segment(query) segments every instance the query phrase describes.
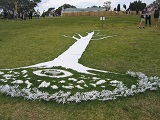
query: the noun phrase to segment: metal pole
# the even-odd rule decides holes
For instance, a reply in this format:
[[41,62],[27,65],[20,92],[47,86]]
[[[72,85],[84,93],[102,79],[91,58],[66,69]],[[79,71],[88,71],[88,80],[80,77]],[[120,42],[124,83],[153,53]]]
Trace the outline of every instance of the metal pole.
[[103,27],[103,15],[102,17],[102,29]]

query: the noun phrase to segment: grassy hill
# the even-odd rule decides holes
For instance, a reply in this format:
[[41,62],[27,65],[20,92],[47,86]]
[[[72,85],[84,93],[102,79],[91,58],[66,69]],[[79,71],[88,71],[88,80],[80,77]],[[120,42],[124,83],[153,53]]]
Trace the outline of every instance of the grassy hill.
[[[98,41],[91,41],[85,52],[80,60],[80,63],[88,67],[121,73],[125,73],[129,70],[137,72],[142,72],[149,76],[156,76],[160,77],[160,46],[159,42],[160,28],[146,27],[146,29],[138,29],[138,25],[140,21],[139,16],[114,16],[110,17],[108,16],[104,22],[104,28],[101,28],[101,22],[98,17],[60,17],[48,18],[37,20],[36,19],[23,21],[6,21],[0,20],[0,68],[13,68],[31,65],[42,62],[52,60],[62,53],[75,42],[74,39],[66,38],[62,35],[72,36],[76,33],[83,35],[87,33],[85,32],[98,31],[103,34],[111,35],[111,36],[115,35],[115,37]],[[113,119],[153,119],[155,120],[160,118],[160,90],[155,91],[150,91],[130,97],[122,98],[112,101],[101,102],[99,101],[89,101],[76,104],[74,103],[64,105],[50,102],[38,101],[28,101],[21,98],[12,98],[2,94],[0,94],[0,119],[27,119],[25,120],[31,119],[35,120],[42,119],[65,119],[69,120],[74,119],[79,120],[88,119],[92,120]]]

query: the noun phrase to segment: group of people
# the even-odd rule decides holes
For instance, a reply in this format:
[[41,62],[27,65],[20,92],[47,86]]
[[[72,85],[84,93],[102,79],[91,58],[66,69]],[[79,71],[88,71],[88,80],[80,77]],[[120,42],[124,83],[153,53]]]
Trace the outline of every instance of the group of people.
[[[30,10],[28,14],[24,11],[22,11],[19,15],[19,16],[22,20],[26,20],[26,17],[29,16],[29,20],[30,18],[31,20],[33,15],[36,16],[37,19],[41,18],[40,17],[40,11],[38,10],[35,12],[32,11],[34,10]],[[3,10],[3,19],[6,20],[7,20],[13,15],[14,20],[17,21],[18,19],[18,14],[16,10],[14,10],[13,14],[11,13],[9,13],[5,10]]]
[[138,28],[145,28],[145,25],[146,27],[148,23],[149,25],[150,27],[151,25],[151,15],[153,10],[154,12],[154,27],[158,27],[159,12],[159,8],[158,5],[153,8],[153,7],[149,5],[148,7],[143,9],[141,13],[141,20],[139,25]]
[[[34,13],[33,10],[30,10],[28,15],[30,20],[31,18],[32,20],[33,14],[33,12],[36,17],[38,20],[40,17],[40,11],[37,9],[36,13],[35,11]],[[23,14],[22,13],[22,15],[23,15]],[[23,18],[22,17],[22,19],[23,19]],[[25,17],[25,19],[26,19],[26,18]]]

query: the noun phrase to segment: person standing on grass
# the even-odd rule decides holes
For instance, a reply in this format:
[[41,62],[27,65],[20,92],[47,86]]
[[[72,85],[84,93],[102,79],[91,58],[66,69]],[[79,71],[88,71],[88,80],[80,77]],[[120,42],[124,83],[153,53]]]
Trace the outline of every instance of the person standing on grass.
[[8,14],[6,10],[3,11],[4,16],[4,20],[7,20],[8,22]]
[[38,9],[37,10],[36,15],[38,20],[40,17],[40,13]]
[[159,14],[159,10],[157,5],[154,10],[154,27],[157,27],[158,25]]
[[141,20],[138,28],[140,29],[141,27],[145,28],[145,23],[144,25],[145,19],[146,15],[145,17],[146,13],[146,9],[143,9],[141,13],[141,17],[140,15]]
[[149,5],[146,9],[146,19],[145,23],[146,27],[148,22],[149,22],[149,26],[151,27],[151,17],[152,7]]
[[29,15],[29,19],[32,19],[33,13],[32,9],[31,11],[30,9]]
[[18,19],[18,14],[15,8],[14,11],[14,21],[17,21]]

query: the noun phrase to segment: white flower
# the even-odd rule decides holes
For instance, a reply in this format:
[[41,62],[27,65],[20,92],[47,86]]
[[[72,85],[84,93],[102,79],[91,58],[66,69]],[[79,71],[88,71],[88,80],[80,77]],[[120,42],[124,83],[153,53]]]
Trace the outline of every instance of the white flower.
[[106,83],[106,81],[104,80],[100,80],[96,82],[96,85],[100,85]]
[[136,73],[135,72],[127,71],[127,73],[125,73],[133,77],[136,77]]
[[109,82],[112,84],[120,83],[118,82],[120,81],[115,80]]
[[85,83],[84,87],[88,87],[87,83],[86,85]]
[[44,81],[37,87],[39,88],[43,87],[47,88],[50,84],[50,82],[46,83],[48,82]]
[[27,72],[27,70],[25,70],[21,71],[22,74],[26,74]]
[[0,75],[4,74],[5,73],[0,71]]
[[91,86],[96,87],[96,84],[92,83],[90,83]]
[[57,83],[65,83],[67,81],[62,80]]
[[57,85],[53,85],[52,87],[51,85],[52,89],[58,89],[58,86]]
[[86,82],[83,80],[81,80],[76,83],[81,84],[82,84]]
[[66,89],[73,89],[75,87],[73,86],[63,86],[65,85],[61,86]]
[[22,84],[24,82],[21,80],[16,80],[10,83],[17,84]]
[[27,84],[27,88],[31,88],[29,87],[33,84],[31,83],[27,80],[24,82]]
[[9,74],[4,74],[3,76],[5,79],[9,79],[13,76],[15,75]]
[[77,80],[78,79],[72,78],[68,78],[68,80],[76,82]]
[[84,88],[79,85],[74,86],[79,89],[83,89]]

